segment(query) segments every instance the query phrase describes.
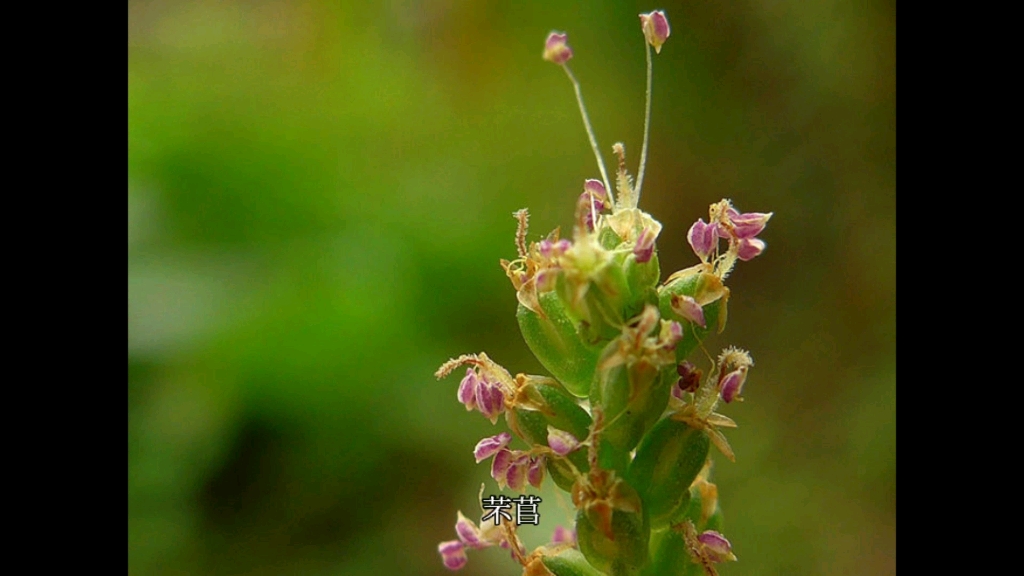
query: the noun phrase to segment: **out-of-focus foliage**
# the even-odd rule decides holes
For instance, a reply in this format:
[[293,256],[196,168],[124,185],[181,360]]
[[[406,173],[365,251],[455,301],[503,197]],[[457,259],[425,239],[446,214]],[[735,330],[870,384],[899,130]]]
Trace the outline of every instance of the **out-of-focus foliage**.
[[[736,1],[641,4],[614,2],[311,2],[205,1],[129,2],[128,131],[128,398],[129,574],[444,574],[435,545],[453,537],[456,508],[473,516],[480,482],[493,483],[471,457],[473,444],[496,429],[455,401],[456,378],[436,383],[432,371],[451,355],[482,350],[515,372],[542,373],[517,332],[515,295],[496,260],[514,256],[512,211],[529,205],[533,236],[570,224],[583,179],[598,175],[565,74],[539,57],[548,31],[565,29],[602,148],[622,140],[634,167],[642,137],[644,48],[637,13],[662,7],[672,22],[672,35],[655,61],[652,141],[642,205],[666,226],[658,242],[664,271],[695,263],[684,238],[688,225],[724,196],[746,211],[774,211],[764,254],[731,277],[729,341],[754,351],[756,364],[733,416],[742,426],[729,434],[739,462],[716,466],[729,538],[740,561],[721,568],[724,575],[894,574],[895,570],[895,7],[889,3]],[[528,544],[541,544],[568,514],[546,490],[540,529],[523,531]],[[474,553],[464,574],[518,574],[504,551]]]

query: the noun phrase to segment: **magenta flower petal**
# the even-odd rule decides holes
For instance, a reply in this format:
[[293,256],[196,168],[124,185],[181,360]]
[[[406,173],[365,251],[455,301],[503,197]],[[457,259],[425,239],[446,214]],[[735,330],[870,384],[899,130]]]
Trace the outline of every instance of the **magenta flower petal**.
[[465,517],[460,511],[458,514],[458,519],[455,527],[456,533],[460,540],[465,546],[476,549],[485,548],[491,545],[483,540],[481,533],[475,523]]
[[692,363],[685,361],[677,365],[677,372],[680,378],[672,390],[672,395],[683,400],[683,392],[694,392],[699,388],[701,373]]
[[689,243],[695,254],[703,260],[707,260],[708,256],[713,252],[717,244],[717,236],[715,226],[704,223],[703,219],[698,219],[691,227],[688,232],[687,237]]
[[480,440],[474,450],[474,456],[477,463],[496,454],[508,444],[511,440],[511,434],[507,432],[502,432],[500,434]]
[[734,400],[740,398],[740,394],[746,378],[747,372],[747,367],[741,367],[725,375],[721,380],[719,384],[720,392],[722,398],[726,403],[730,403]]
[[697,324],[703,328],[706,327],[705,317],[702,308],[695,299],[689,296],[678,294],[672,295],[670,305],[673,311],[680,315],[684,319]]
[[752,239],[762,232],[773,213],[740,213],[732,208],[727,208],[726,213],[728,218],[733,227],[733,234],[736,238],[743,239]]
[[712,559],[717,562],[721,562],[725,560],[734,560],[735,558],[731,550],[731,544],[723,535],[716,531],[709,530],[702,533],[698,536],[698,540],[703,544],[706,550],[711,553]]
[[477,390],[477,394],[476,399],[477,407],[492,423],[496,422],[498,415],[504,411],[504,395],[499,385],[485,380],[481,380]]
[[459,540],[441,542],[437,548],[442,557],[445,567],[453,571],[458,570],[464,567],[467,561],[464,546]]
[[593,197],[593,198],[598,211],[601,211],[605,207],[609,200],[608,195],[603,183],[599,180],[593,179],[587,179],[584,184],[584,192]]
[[739,240],[738,249],[738,257],[743,261],[749,261],[762,253],[766,247],[766,243],[760,239],[754,238],[748,239],[744,238]]
[[573,435],[567,432],[553,428],[552,426],[547,426],[548,434],[547,439],[549,447],[559,456],[565,456],[579,447],[581,443]]
[[573,51],[567,46],[567,35],[563,33],[551,32],[545,42],[543,54],[543,58],[559,65],[563,64],[573,57]]
[[576,539],[575,530],[569,530],[560,525],[555,528],[552,539],[552,542],[556,544],[568,544],[574,546],[576,545]]
[[638,263],[646,263],[652,258],[655,246],[655,235],[649,228],[644,228],[640,234],[633,249],[633,253]]
[[467,374],[461,382],[458,391],[457,395],[459,402],[464,404],[467,410],[473,410],[477,405],[476,403],[477,389],[479,385],[479,381],[475,373],[472,369],[467,369]]
[[492,461],[491,476],[500,486],[504,486],[505,482],[506,474],[514,459],[512,452],[506,449],[502,449],[496,453]]
[[527,480],[529,484],[540,490],[543,479],[545,459],[543,456],[538,456],[531,459],[527,474]]
[[508,469],[505,478],[507,486],[514,491],[521,491],[525,488],[529,464],[529,457],[525,456],[521,456],[514,460]]
[[670,30],[665,13],[661,10],[657,10],[646,14],[640,14],[643,32],[648,42],[651,46],[655,48],[656,53],[660,53],[660,48],[670,35]]

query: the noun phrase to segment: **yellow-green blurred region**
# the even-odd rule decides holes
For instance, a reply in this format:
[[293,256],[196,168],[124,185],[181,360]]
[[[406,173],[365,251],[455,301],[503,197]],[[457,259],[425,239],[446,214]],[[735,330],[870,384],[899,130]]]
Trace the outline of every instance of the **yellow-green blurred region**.
[[[723,196],[744,211],[773,211],[764,255],[734,271],[727,331],[708,345],[712,354],[731,343],[751,350],[756,363],[740,402],[724,409],[741,427],[728,433],[738,462],[717,459],[715,475],[738,562],[721,567],[723,576],[895,574],[895,5],[801,0],[643,3],[600,1],[548,3],[453,1],[319,2],[129,1],[128,126],[128,556],[131,575],[441,575],[438,541],[453,539],[457,509],[478,518],[480,482],[496,493],[486,465],[474,465],[471,450],[479,438],[504,430],[456,403],[457,375],[438,383],[432,373],[448,357],[482,350],[514,372],[543,373],[517,333],[514,292],[497,261],[515,256],[513,210],[531,208],[531,240],[560,225],[567,233],[583,180],[599,175],[563,71],[540,58],[549,30],[566,30],[600,145],[611,163],[610,145],[621,139],[634,175],[642,137],[645,51],[637,13],[663,7],[673,30],[655,63],[651,148],[641,204],[665,225],[658,245],[664,274],[696,263],[684,237],[691,223]],[[518,575],[520,571],[503,550],[472,551],[464,575]],[[568,515],[553,489],[545,487],[541,528],[522,530],[529,545],[540,545]]]

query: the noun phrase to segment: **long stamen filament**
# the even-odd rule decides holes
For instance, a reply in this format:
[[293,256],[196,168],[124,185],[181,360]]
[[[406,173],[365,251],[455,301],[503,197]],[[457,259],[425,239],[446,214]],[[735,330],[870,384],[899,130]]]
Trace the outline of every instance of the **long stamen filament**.
[[634,195],[638,204],[644,177],[649,138],[652,94],[652,60],[650,43],[645,41],[647,71],[646,82],[646,98],[644,128],[644,135],[636,186]]
[[605,165],[597,144],[596,138],[586,110],[581,91],[580,85],[572,73],[568,65],[564,64],[562,66],[573,85],[578,104],[591,146],[596,158],[605,188],[609,196],[610,203],[614,206],[614,200]]

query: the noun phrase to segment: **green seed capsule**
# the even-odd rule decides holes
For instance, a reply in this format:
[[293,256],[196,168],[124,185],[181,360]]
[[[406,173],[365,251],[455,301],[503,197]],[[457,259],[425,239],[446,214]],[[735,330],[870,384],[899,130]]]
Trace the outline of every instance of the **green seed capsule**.
[[690,487],[702,469],[707,459],[711,441],[706,434],[683,423],[666,418],[655,425],[643,439],[630,466],[628,476],[632,485],[643,495],[652,525],[656,528],[666,525],[677,511],[690,500]]
[[704,570],[698,563],[694,562],[688,550],[682,534],[670,529],[666,529],[653,549],[652,562],[646,574],[661,576],[705,576]]
[[588,563],[582,553],[574,549],[568,549],[554,556],[546,556],[542,558],[543,564],[556,576],[606,576]]
[[592,421],[590,415],[570,396],[554,385],[531,382],[522,386],[516,394],[516,406],[513,410],[514,420],[525,440],[533,444],[547,446],[547,425],[568,432],[579,440],[583,440],[588,436]]
[[[659,370],[649,364],[641,362],[631,366],[620,365],[598,373],[591,391],[591,403],[601,408],[605,416],[606,425],[601,432],[602,442],[607,442],[619,452],[628,452],[637,446],[644,434],[659,418],[667,405],[672,383],[677,379],[674,368],[670,367]],[[617,346],[615,341],[608,346]]]
[[524,339],[532,352],[546,369],[573,394],[580,397],[586,397],[593,379],[600,347],[589,345],[584,342],[555,292],[540,293],[539,300],[546,317],[543,318],[520,304],[517,313],[517,317]]
[[624,264],[626,277],[631,296],[630,300],[625,305],[623,314],[625,318],[632,318],[639,314],[646,304],[659,305],[657,287],[660,278],[660,266],[656,252],[647,263],[638,263],[632,254],[627,257]]
[[574,474],[572,466],[575,467],[576,471],[582,474],[589,471],[589,463],[587,457],[587,451],[585,447],[569,453],[566,457],[572,464],[571,465],[563,459],[552,457],[547,457],[547,470],[550,476],[557,486],[567,492],[571,491],[577,479],[576,474]]
[[611,526],[612,538],[607,537],[596,525],[582,509],[577,515],[576,527],[577,539],[580,549],[590,564],[609,575],[618,575],[637,574],[648,560],[648,544],[650,533],[650,527],[643,512],[624,512],[618,509],[612,512]]

